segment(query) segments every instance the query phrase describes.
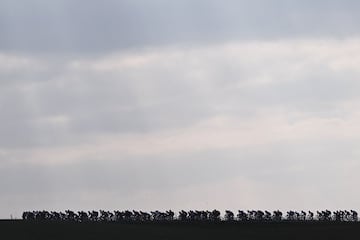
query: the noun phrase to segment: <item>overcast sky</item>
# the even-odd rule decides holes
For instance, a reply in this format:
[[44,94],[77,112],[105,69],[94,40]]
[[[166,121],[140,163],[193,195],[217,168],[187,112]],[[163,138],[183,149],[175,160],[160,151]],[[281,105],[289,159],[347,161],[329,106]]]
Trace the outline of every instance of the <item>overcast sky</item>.
[[100,1],[78,0],[0,0],[0,218],[20,217],[23,210],[45,210],[140,209],[144,210],[185,209],[259,209],[270,210],[359,209],[360,193],[357,189],[360,181],[360,1],[354,0],[144,0],[106,0]]

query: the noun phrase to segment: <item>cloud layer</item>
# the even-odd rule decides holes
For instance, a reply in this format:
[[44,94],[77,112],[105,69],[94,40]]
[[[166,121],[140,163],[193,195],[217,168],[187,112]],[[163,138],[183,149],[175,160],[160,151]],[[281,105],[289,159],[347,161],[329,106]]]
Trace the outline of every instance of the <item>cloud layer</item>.
[[305,37],[320,37],[341,38],[359,35],[359,2],[355,0],[317,0],[316,2],[309,0],[298,1],[294,0],[227,0],[223,1],[207,0],[187,0],[177,1],[155,0],[151,1],[137,0],[106,0],[101,2],[85,0],[55,0],[50,2],[43,0],[19,1],[3,0],[0,4],[0,47],[1,51],[20,52],[29,52],[33,54],[88,55],[127,49],[135,49],[168,45],[201,45],[205,43],[219,43],[226,41],[293,38]]
[[356,173],[358,167],[360,127],[359,122],[360,88],[358,63],[360,54],[360,38],[350,37],[345,39],[314,38],[271,40],[255,40],[229,41],[198,46],[167,46],[114,52],[93,56],[86,55],[74,57],[23,54],[3,52],[0,56],[0,108],[1,112],[0,139],[0,212],[2,217],[8,217],[11,213],[19,216],[22,210],[44,208],[62,210],[66,208],[83,209],[104,208],[108,209],[201,208],[306,208],[356,208],[355,204],[360,197],[353,189],[359,180]]

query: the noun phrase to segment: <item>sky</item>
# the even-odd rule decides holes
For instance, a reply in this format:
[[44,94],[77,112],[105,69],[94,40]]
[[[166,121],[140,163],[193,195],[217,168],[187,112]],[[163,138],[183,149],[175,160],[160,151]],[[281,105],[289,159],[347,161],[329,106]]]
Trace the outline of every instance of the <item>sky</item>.
[[357,190],[360,179],[360,67],[360,2],[356,0],[180,0],[105,0],[101,1],[81,0],[0,0],[0,218],[20,217],[24,210],[90,210],[94,209],[117,210],[213,209],[226,210],[251,209],[274,210],[359,209],[360,194]]

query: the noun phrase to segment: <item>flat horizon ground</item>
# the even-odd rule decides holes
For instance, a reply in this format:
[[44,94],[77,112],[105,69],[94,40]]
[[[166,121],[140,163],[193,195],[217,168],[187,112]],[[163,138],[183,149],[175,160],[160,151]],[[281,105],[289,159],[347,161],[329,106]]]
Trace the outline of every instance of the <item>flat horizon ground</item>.
[[280,240],[285,239],[340,239],[349,238],[356,239],[360,232],[360,222],[353,223],[345,222],[341,223],[329,222],[312,222],[292,223],[286,222],[274,223],[228,223],[224,222],[218,223],[144,223],[140,224],[136,223],[127,224],[123,223],[73,223],[65,222],[59,223],[49,222],[45,223],[33,222],[24,222],[20,220],[0,220],[1,235],[11,239],[36,239],[40,240],[57,239],[147,239],[151,240],[156,239],[218,239],[276,239]]

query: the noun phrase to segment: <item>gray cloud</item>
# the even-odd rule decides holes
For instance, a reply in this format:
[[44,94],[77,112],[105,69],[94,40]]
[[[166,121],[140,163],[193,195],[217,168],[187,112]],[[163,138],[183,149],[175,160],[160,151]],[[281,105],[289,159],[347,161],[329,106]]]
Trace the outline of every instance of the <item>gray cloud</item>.
[[107,0],[99,4],[95,1],[51,1],[37,0],[33,1],[2,1],[0,9],[1,22],[0,29],[1,38],[0,47],[3,51],[42,53],[84,54],[110,52],[116,50],[175,44],[199,44],[244,39],[271,39],[305,37],[324,37],[328,36],[341,38],[360,34],[356,23],[360,20],[358,15],[359,3],[353,0],[341,1],[286,1],[282,0],[268,1],[263,0],[249,1],[205,1],[201,0],[193,1],[133,1],[125,0],[121,1]]
[[[113,193],[116,198],[106,200],[108,208],[133,208],[137,198],[143,191],[158,194],[166,193],[170,196],[193,186],[197,187],[193,190],[201,192],[201,188],[208,185],[212,185],[212,191],[223,199],[230,197],[236,200],[231,205],[223,206],[231,209],[249,205],[245,189],[238,185],[238,192],[234,188],[230,196],[221,194],[228,194],[225,190],[226,186],[216,186],[219,182],[231,180],[240,176],[250,182],[255,182],[259,186],[269,185],[268,191],[257,189],[253,189],[252,197],[261,205],[265,206],[269,199],[281,198],[284,203],[273,203],[273,207],[287,207],[287,201],[294,201],[295,196],[290,194],[294,189],[298,191],[306,187],[308,192],[314,195],[298,195],[306,202],[308,198],[317,199],[322,198],[324,194],[335,197],[327,200],[326,205],[332,208],[352,204],[352,199],[341,198],[341,202],[333,195],[349,196],[348,189],[354,186],[348,181],[347,174],[356,174],[354,162],[359,157],[354,151],[358,146],[352,142],[332,140],[317,142],[308,142],[303,144],[283,143],[272,145],[263,145],[260,153],[257,148],[245,148],[222,151],[203,151],[186,154],[154,156],[146,159],[129,157],[102,161],[94,161],[90,160],[61,166],[49,166],[21,163],[21,167],[14,163],[3,165],[0,169],[2,195],[23,200],[15,202],[23,207],[41,206],[50,209],[63,209],[76,206],[82,199],[82,194],[87,196],[86,205],[78,209],[83,209],[95,205],[98,198],[108,198],[108,193]],[[177,209],[185,206],[168,197],[167,201],[158,199],[159,203],[150,199],[148,203],[143,203],[142,208],[160,208],[173,205]],[[55,199],[69,199],[74,199],[70,207],[68,202],[60,202]],[[11,213],[12,209],[7,209],[1,204],[1,213]],[[336,158],[342,158],[342,168],[338,166]],[[194,196],[188,195],[182,197],[195,198],[197,193],[193,192]],[[334,182],[329,190],[328,182]],[[296,207],[301,207],[303,203],[297,203]],[[311,204],[307,203],[307,208],[312,208]],[[30,195],[37,196],[31,200]],[[47,203],[43,199],[51,199]],[[283,193],[277,190],[284,189]]]
[[12,213],[20,216],[22,210],[47,208],[51,209],[142,208],[276,208],[280,205],[285,208],[353,208],[360,198],[356,191],[360,131],[358,67],[360,53],[358,1],[293,1],[289,0],[223,1],[136,1],[55,1],[5,1],[0,2],[0,139],[0,217],[7,217]]
[[[358,99],[359,85],[357,79],[359,74],[354,65],[346,68],[342,65],[358,60],[350,52],[357,53],[355,41],[310,41],[300,42],[286,41],[281,44],[274,41],[270,43],[250,43],[246,42],[230,45],[209,45],[202,48],[168,48],[134,53],[106,55],[101,58],[90,58],[55,60],[46,57],[38,58],[27,57],[24,65],[23,57],[12,56],[14,63],[0,72],[9,74],[26,72],[11,80],[4,79],[1,83],[0,108],[2,112],[2,120],[0,141],[3,147],[19,148],[23,147],[65,145],[90,141],[99,135],[116,134],[141,134],[190,127],[215,116],[240,117],[244,119],[250,119],[263,111],[275,109],[290,112],[296,112],[314,117],[340,117],[348,111],[343,109],[342,103]],[[34,72],[27,69],[36,69],[38,65],[46,66]]]

